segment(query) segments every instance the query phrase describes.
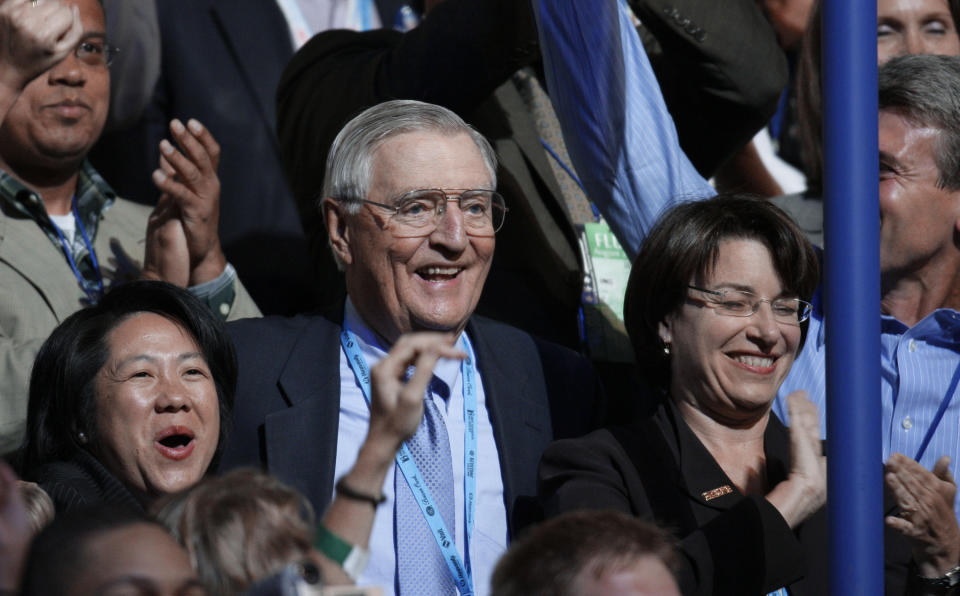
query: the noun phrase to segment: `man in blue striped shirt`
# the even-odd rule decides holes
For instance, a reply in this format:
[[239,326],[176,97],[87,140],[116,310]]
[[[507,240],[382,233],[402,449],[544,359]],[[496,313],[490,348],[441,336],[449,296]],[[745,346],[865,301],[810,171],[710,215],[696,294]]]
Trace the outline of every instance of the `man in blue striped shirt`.
[[[897,59],[881,68],[879,81],[880,217],[880,249],[882,300],[881,344],[883,452],[885,462],[892,453],[904,453],[930,470],[943,454],[952,456],[955,476],[960,458],[960,399],[955,396],[960,373],[960,230],[960,166],[956,157],[960,148],[960,108],[954,99],[960,95],[960,62],[957,58],[913,55]],[[822,430],[825,434],[825,340],[822,296],[817,292],[807,342],[780,391],[774,411],[782,418],[786,418],[785,395],[796,389],[805,389],[821,411]]]

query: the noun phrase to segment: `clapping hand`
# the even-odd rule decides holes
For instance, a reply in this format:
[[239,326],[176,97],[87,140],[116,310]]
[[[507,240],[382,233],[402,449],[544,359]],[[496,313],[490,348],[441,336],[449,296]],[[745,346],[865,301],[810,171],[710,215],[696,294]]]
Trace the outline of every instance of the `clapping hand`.
[[790,526],[794,528],[823,506],[826,501],[827,488],[826,473],[826,459],[822,453],[822,446],[819,434],[819,420],[816,407],[807,397],[804,391],[795,391],[787,397],[790,421],[791,465],[787,479],[779,484],[767,495],[767,499],[775,506]]
[[177,146],[166,140],[161,141],[160,167],[153,172],[153,181],[162,194],[148,226],[145,276],[163,279],[179,285],[197,285],[216,278],[222,273],[226,265],[218,234],[220,183],[216,173],[219,161],[220,148],[210,132],[194,119],[185,126],[177,119],[170,123],[170,131]]
[[931,472],[903,454],[895,453],[889,459],[886,466],[885,480],[892,492],[901,511],[900,516],[888,516],[885,520],[887,524],[908,538],[913,546],[913,555],[920,575],[928,577],[940,577],[960,562],[960,532],[953,508],[957,487],[949,468],[950,460],[948,456],[940,457]]

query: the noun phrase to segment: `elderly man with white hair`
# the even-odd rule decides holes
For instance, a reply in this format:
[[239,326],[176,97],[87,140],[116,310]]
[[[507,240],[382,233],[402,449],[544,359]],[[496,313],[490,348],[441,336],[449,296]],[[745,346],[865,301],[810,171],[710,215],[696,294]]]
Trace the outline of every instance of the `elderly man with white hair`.
[[[496,159],[488,142],[448,109],[415,101],[390,101],[368,109],[348,123],[332,143],[321,204],[331,247],[346,276],[347,298],[343,310],[328,318],[317,316],[239,322],[232,327],[241,365],[233,434],[224,456],[224,466],[259,464],[305,493],[318,511],[323,511],[335,493],[352,501],[373,520],[368,544],[372,560],[364,573],[351,569],[360,582],[380,583],[390,594],[486,594],[491,571],[517,524],[530,517],[539,454],[553,438],[583,434],[596,418],[596,381],[589,364],[575,353],[494,321],[473,316],[493,257],[496,233],[504,224],[508,209],[494,189]],[[423,418],[416,434],[393,456],[358,449],[369,429],[369,371],[403,335],[419,331],[442,331],[466,356],[463,360],[440,358],[425,396]],[[338,538],[350,548],[368,546],[364,534],[354,543]]]

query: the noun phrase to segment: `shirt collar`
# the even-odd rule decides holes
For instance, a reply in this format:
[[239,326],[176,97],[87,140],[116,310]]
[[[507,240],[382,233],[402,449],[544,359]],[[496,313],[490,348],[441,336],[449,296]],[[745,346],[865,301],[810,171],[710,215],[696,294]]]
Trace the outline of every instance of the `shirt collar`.
[[910,327],[894,317],[889,315],[881,315],[881,332],[887,334],[904,334],[909,333],[912,337],[928,339],[940,339],[955,343],[960,342],[960,312],[947,308],[938,308]]
[[[76,188],[77,210],[83,224],[91,238],[95,237],[100,215],[116,201],[116,194],[89,162],[84,161],[80,169]],[[14,210],[35,221],[45,228],[49,227],[49,219],[39,194],[33,191],[10,173],[0,170],[0,199]]]
[[[359,345],[368,365],[372,367],[384,357],[389,349],[380,336],[367,325],[348,296],[345,303],[344,316],[345,323],[357,338]],[[448,389],[452,390],[461,373],[461,361],[452,359],[440,359],[434,369],[434,376],[445,383]],[[464,331],[458,339],[466,335]]]

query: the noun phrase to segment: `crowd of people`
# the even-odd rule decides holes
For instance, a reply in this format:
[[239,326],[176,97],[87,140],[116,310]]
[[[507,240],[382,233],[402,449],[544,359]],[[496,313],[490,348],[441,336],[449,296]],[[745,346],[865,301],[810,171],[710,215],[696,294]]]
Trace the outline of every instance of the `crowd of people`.
[[[559,594],[809,595],[828,592],[824,291],[821,280],[823,197],[819,76],[820,8],[816,0],[569,0],[275,0],[0,0],[0,594],[494,595]],[[960,166],[960,5],[954,0],[878,0],[881,327],[884,496],[884,581],[886,594],[960,594],[960,513],[954,477],[960,473]],[[806,174],[807,192],[784,195],[775,161],[791,162]],[[778,158],[760,142],[773,136]]]

